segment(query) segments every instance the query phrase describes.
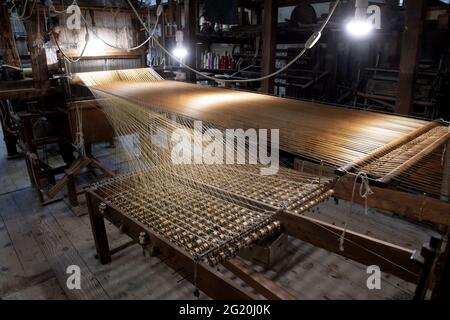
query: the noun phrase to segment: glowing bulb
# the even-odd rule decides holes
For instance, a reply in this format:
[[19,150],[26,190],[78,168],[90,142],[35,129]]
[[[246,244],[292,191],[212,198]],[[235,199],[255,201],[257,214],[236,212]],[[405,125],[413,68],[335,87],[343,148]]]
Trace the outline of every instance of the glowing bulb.
[[185,48],[181,47],[178,47],[173,50],[174,57],[175,56],[179,59],[183,59],[187,54],[187,50]]
[[370,22],[363,20],[352,20],[347,24],[346,28],[348,33],[352,35],[353,37],[357,38],[361,38],[365,37],[372,31],[373,27],[373,26]]

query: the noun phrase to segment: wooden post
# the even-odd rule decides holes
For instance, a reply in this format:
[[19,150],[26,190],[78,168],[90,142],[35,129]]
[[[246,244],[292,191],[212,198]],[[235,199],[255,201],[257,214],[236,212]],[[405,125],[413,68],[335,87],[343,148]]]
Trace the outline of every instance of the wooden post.
[[73,207],[77,207],[78,205],[78,198],[75,181],[74,175],[66,172],[68,178],[67,181],[67,183],[68,197],[70,205]]
[[[262,68],[262,75],[266,75],[271,73],[275,71],[276,47],[276,32],[278,17],[278,9],[276,1],[272,0],[264,0],[263,29],[262,62],[261,60]],[[261,86],[261,93],[271,94],[274,92],[274,77],[262,81]]]
[[[29,19],[25,21],[25,26],[28,36],[28,44],[29,48],[32,67],[32,71],[35,87],[37,89],[42,90],[41,94],[45,93],[49,87],[49,79],[46,55],[44,48],[39,49],[35,46],[35,42],[38,36],[43,38],[43,31],[45,30],[43,24],[43,17],[38,17],[40,12],[37,8],[34,13],[32,13]],[[38,21],[39,20],[40,28],[38,31]]]
[[424,244],[420,252],[415,252],[413,258],[414,261],[418,262],[419,265],[421,265],[421,271],[414,295],[413,300],[425,300],[428,290],[430,286],[430,277],[433,270],[433,264],[439,254],[440,249],[442,244],[442,239],[433,237],[431,237],[429,243]]
[[401,51],[400,66],[399,81],[395,112],[402,114],[411,114],[413,110],[414,96],[414,90],[417,72],[417,68],[421,52],[421,42],[425,13],[425,0],[406,0],[406,8],[405,27],[403,35]]
[[4,63],[9,65],[16,66],[20,66],[20,60],[17,52],[12,29],[10,17],[7,9],[0,3],[0,48],[3,49],[3,59]]
[[12,121],[6,107],[3,103],[3,101],[0,101],[0,122],[0,126],[2,129],[3,135],[3,139],[5,143],[6,148],[8,157],[8,159],[16,157],[20,155],[17,149],[17,139],[15,131],[12,131],[11,128]]
[[436,300],[445,301],[450,301],[450,248],[449,237],[450,233],[447,231],[447,241],[445,249],[442,255],[442,260],[439,267],[438,276],[432,295],[432,299]]
[[[256,8],[253,8],[251,12],[251,24],[254,25],[258,25],[258,22],[261,21],[261,14],[262,14],[260,5]],[[258,55],[259,55],[259,51],[261,43],[262,34],[260,33],[256,33],[255,36],[254,42],[255,50],[255,54]]]
[[446,201],[450,201],[450,140],[448,140],[445,146],[445,152],[443,162],[443,173],[441,189],[441,200]]
[[167,17],[167,21],[171,23],[174,23],[175,19],[175,5],[174,0],[169,0],[168,3]]
[[326,69],[329,73],[327,91],[327,95],[328,101],[336,101],[337,97],[337,87],[336,83],[338,82],[338,52],[339,48],[338,44],[340,35],[336,32],[328,30],[328,34],[329,32],[327,43],[327,49],[325,55],[325,61]]
[[[111,255],[105,226],[104,219],[101,215],[100,208],[94,208],[91,198],[90,193],[86,191],[86,196],[88,211],[91,223],[92,230],[96,247],[97,255],[101,263],[104,264],[111,262]],[[103,212],[104,215],[107,212]],[[105,209],[106,211],[106,204]]]
[[[186,60],[186,64],[192,67],[196,68],[196,43],[197,19],[197,0],[184,0],[184,14],[185,18],[184,35],[184,45],[188,53]],[[191,82],[195,82],[197,76],[192,71],[186,70],[186,81]]]

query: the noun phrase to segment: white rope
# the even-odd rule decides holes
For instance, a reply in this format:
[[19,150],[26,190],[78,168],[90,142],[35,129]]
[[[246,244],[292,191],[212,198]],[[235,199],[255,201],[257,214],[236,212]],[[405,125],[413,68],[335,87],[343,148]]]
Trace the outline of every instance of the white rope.
[[22,20],[24,18],[26,10],[28,4],[28,0],[26,0],[24,6],[23,10],[21,14],[18,13],[18,9],[16,8],[18,15],[18,20]]
[[[22,14],[18,15],[20,14],[17,12],[17,17],[13,16],[10,16],[15,20],[21,21],[25,21],[27,20],[32,16],[33,12],[36,2],[36,0],[34,0],[28,16],[24,17],[26,11],[27,3],[29,1],[26,1]],[[14,5],[13,9],[15,7]],[[17,9],[15,10],[18,11]]]
[[2,64],[1,67],[5,67],[13,69],[20,71],[21,71],[23,70],[19,67],[7,64]]
[[54,39],[57,46],[59,50],[66,60],[70,63],[76,63],[80,61],[84,55],[86,49],[89,42],[89,32],[86,24],[85,43],[85,44],[79,57],[75,59],[72,58],[67,55],[64,52],[60,46],[55,35],[52,33]]
[[58,14],[61,14],[66,13],[66,10],[64,10],[60,11],[56,10],[55,6],[53,4],[48,8]]
[[84,157],[85,155],[85,150],[84,139],[83,128],[82,113],[80,104],[77,104],[75,108],[76,108],[76,137],[75,144],[80,155]]
[[368,197],[375,193],[371,189],[369,183],[369,179],[366,173],[361,171],[355,177],[355,178],[352,190],[352,196],[349,209],[345,223],[344,229],[339,239],[339,250],[344,252],[344,246],[345,236],[347,231],[348,225],[350,221],[353,207],[355,192],[357,182],[360,177],[361,181],[359,192],[359,196],[365,200],[365,214],[368,215]]

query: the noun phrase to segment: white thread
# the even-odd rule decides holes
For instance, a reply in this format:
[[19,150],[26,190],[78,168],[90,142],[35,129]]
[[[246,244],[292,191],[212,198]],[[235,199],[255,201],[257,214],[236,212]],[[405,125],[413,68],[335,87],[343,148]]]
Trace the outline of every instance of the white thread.
[[353,204],[354,200],[356,185],[359,177],[361,181],[359,193],[361,198],[365,199],[365,214],[368,215],[368,208],[367,201],[369,196],[373,194],[373,192],[370,187],[369,183],[369,179],[366,173],[361,171],[356,175],[353,186],[352,191],[352,196],[348,213],[343,232],[342,233],[339,239],[339,249],[341,252],[344,251],[344,242],[347,229],[351,217]]

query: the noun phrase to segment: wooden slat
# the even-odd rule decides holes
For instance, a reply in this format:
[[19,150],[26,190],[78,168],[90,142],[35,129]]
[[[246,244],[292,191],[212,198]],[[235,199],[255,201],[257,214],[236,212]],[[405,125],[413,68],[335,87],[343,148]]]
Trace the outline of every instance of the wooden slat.
[[6,293],[12,290],[17,285],[24,273],[23,267],[20,263],[18,256],[15,250],[11,239],[1,216],[0,217],[0,296],[2,296]]
[[39,248],[35,239],[29,229],[26,222],[20,213],[20,211],[16,204],[14,198],[10,193],[6,195],[0,196],[0,214],[11,238],[12,244],[23,268],[25,276],[31,276],[45,272],[49,270],[49,266],[47,261],[41,250]]
[[[370,186],[374,194],[369,196],[367,200],[368,207],[383,210],[419,221],[423,221],[450,226],[450,203],[432,198],[399,191],[395,190]],[[343,200],[352,201],[352,192],[354,183],[353,179],[341,179],[335,184],[335,197]],[[353,200],[356,204],[365,205],[365,199],[360,197],[359,192],[355,192]],[[357,183],[355,190],[359,190],[361,184]]]
[[56,278],[53,277],[45,281],[32,285],[27,286],[27,287],[8,294],[1,299],[6,300],[65,300],[67,299]]
[[21,89],[5,90],[1,90],[0,93],[0,100],[13,99],[27,99],[36,97],[41,95],[41,91],[37,89],[33,88],[29,88],[27,89]]
[[[92,274],[76,250],[67,238],[58,225],[54,218],[50,216],[41,220],[40,224],[36,227],[36,231],[40,234],[41,245],[49,260],[61,285],[69,298],[73,299],[110,299],[98,281]],[[82,290],[70,290],[66,287],[66,283],[68,275],[66,272],[68,266],[75,265],[80,267],[81,273],[81,286]]]
[[[37,242],[37,246],[43,253],[66,295],[70,299],[109,299],[108,295],[94,276],[81,257],[78,252],[52,215],[52,210],[58,210],[58,208],[68,209],[63,201],[45,207],[41,207],[32,189],[28,189],[23,191],[14,193],[14,196],[21,212],[28,215],[27,219],[27,223],[30,227],[31,231]],[[80,267],[81,271],[81,290],[69,290],[66,285],[68,275],[66,271],[69,265],[76,265]]]
[[[81,60],[90,60],[109,59],[113,59],[111,58],[118,59],[120,58],[125,59],[134,59],[143,55],[144,51],[143,50],[131,51],[130,52],[117,50],[112,50],[114,51],[104,51],[93,53],[88,54],[90,55],[85,55],[81,57]],[[81,53],[80,51],[70,50],[66,51],[66,55],[70,57],[75,59],[79,57]]]
[[289,235],[301,240],[308,242],[316,246],[351,259],[365,265],[378,265],[382,271],[395,275],[407,281],[413,282],[417,281],[420,272],[420,268],[412,262],[411,258],[413,251],[376,239],[354,232],[347,230],[346,235],[346,240],[344,244],[344,251],[340,251],[339,246],[339,239],[344,229],[309,217],[297,215],[286,212],[282,212],[276,215],[276,219],[281,221],[283,230]]
[[253,270],[248,266],[239,258],[235,258],[225,262],[224,266],[236,275],[262,295],[268,299],[277,300],[297,300],[297,298],[286,290],[274,283],[274,282]]

